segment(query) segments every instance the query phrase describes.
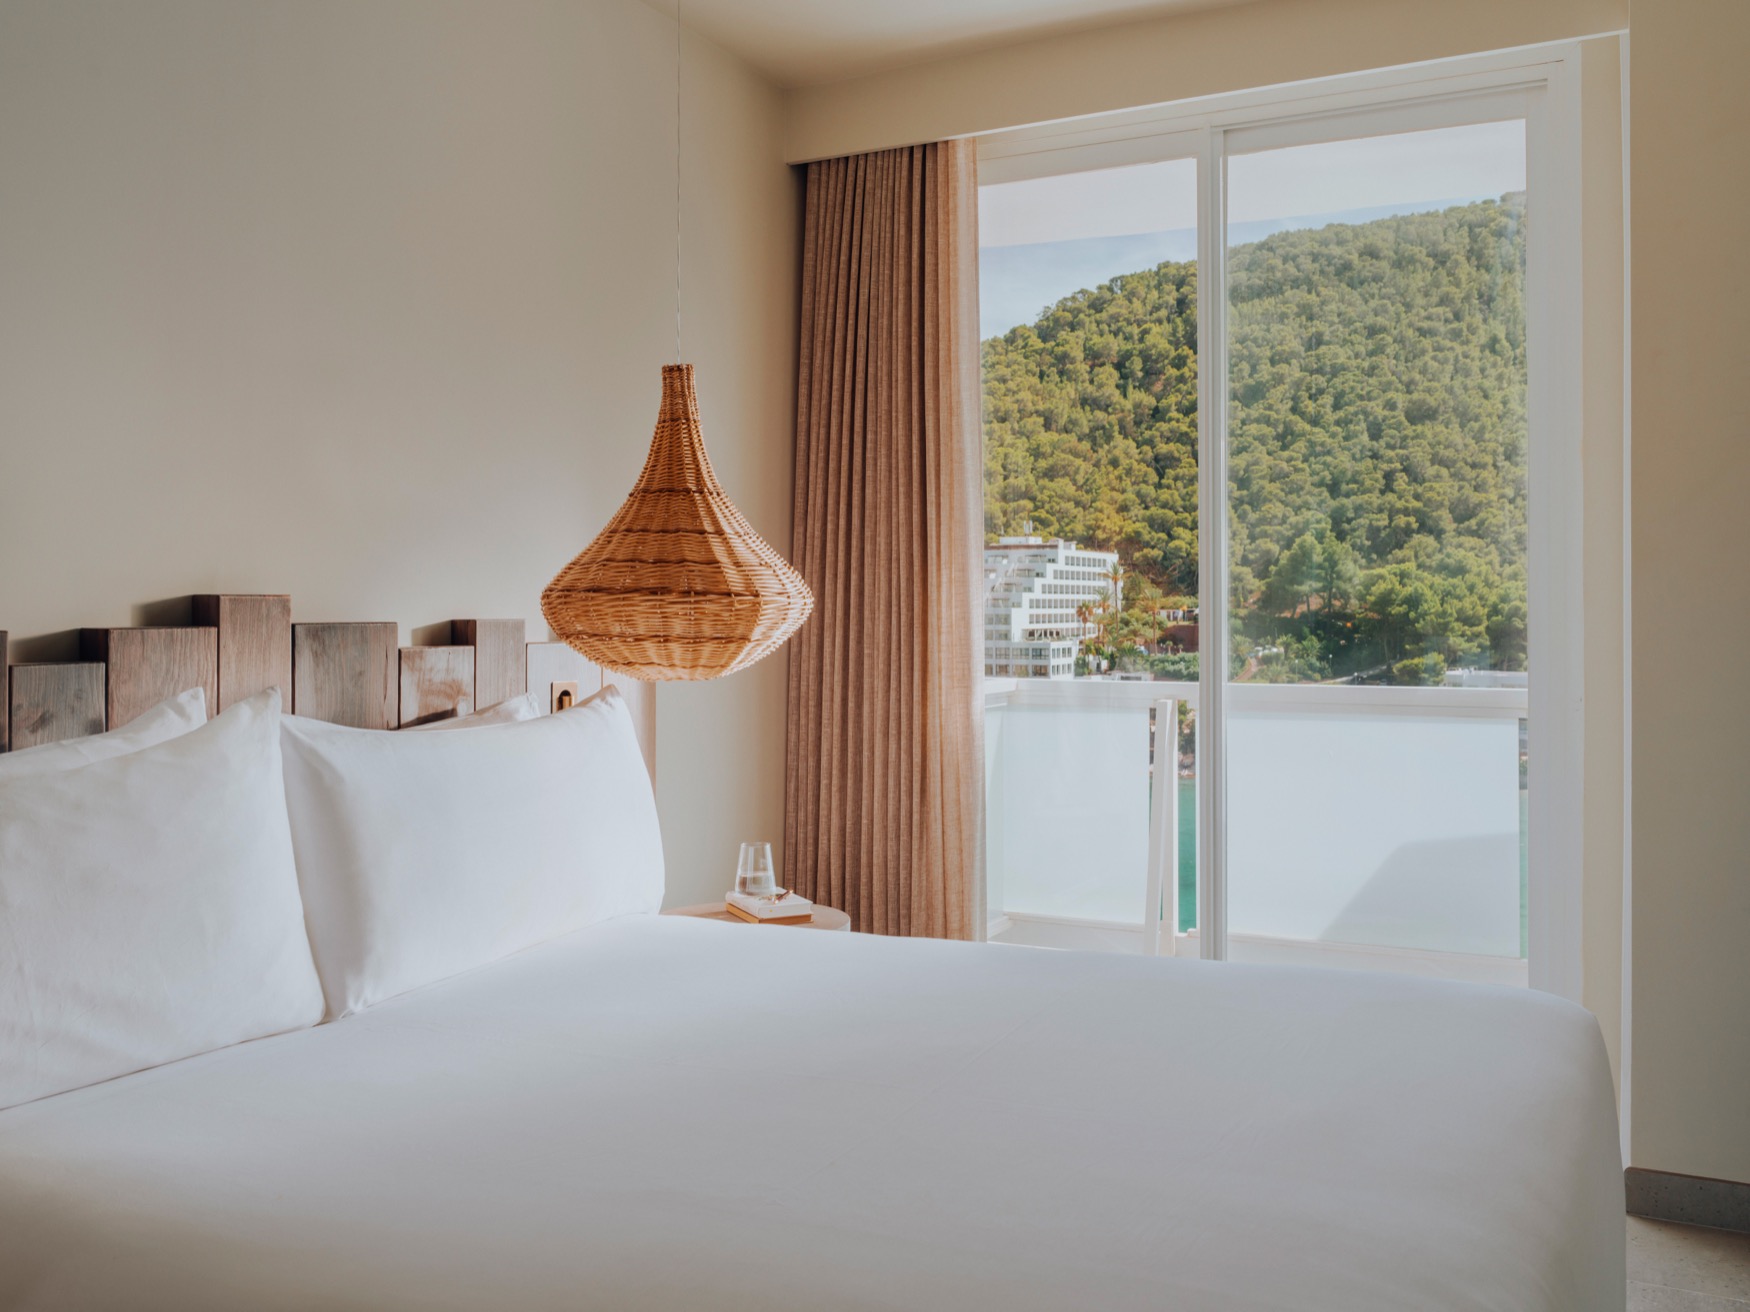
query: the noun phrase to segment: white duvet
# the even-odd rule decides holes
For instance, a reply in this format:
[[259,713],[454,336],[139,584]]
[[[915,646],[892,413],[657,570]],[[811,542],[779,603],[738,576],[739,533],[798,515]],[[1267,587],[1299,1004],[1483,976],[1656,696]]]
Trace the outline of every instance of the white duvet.
[[638,917],[606,923],[315,1030],[253,1042],[0,1113],[0,1307],[11,1309],[811,1309],[1089,1309],[1585,1312],[1624,1308],[1622,1190],[1612,1095],[1597,1024],[1578,1008],[1536,993],[1391,977],[1087,955]]

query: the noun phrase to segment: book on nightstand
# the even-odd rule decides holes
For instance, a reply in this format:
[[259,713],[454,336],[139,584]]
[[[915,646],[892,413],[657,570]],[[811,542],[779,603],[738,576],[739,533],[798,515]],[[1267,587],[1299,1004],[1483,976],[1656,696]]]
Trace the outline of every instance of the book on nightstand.
[[791,892],[777,898],[748,895],[732,891],[726,895],[725,910],[732,916],[750,923],[795,924],[811,921],[813,914],[813,903]]

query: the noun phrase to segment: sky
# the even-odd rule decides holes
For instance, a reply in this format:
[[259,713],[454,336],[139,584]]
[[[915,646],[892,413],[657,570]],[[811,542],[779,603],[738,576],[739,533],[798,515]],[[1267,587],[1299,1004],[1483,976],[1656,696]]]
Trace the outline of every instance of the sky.
[[[1037,318],[1041,311],[1066,295],[1165,261],[1196,258],[1196,170],[1193,160],[1177,160],[980,187],[980,337],[996,335]],[[1287,148],[1229,157],[1228,242],[1236,246],[1279,231],[1438,209],[1525,189],[1525,124],[1518,120]]]

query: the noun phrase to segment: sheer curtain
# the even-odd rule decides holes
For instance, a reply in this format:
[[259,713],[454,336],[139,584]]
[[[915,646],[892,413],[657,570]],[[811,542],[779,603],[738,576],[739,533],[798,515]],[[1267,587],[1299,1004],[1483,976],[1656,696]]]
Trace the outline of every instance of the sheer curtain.
[[976,176],[971,143],[945,142],[817,162],[807,170],[792,558],[814,591],[819,609],[789,649],[785,836],[789,881],[805,896],[848,911],[859,931],[975,939],[983,935],[982,554],[982,471],[977,324]]

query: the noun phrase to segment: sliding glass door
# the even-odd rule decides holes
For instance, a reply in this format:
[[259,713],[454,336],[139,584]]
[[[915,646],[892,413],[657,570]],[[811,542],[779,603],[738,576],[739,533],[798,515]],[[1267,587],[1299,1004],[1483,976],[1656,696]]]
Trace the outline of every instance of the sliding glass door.
[[[985,651],[989,902],[1004,913],[1003,933],[1022,942],[1039,933],[1098,947],[1105,937],[1137,947],[1177,888],[1175,868],[1163,883],[1159,842],[1182,843],[1179,828],[1155,822],[1169,809],[1190,818],[1191,762],[1188,694],[1196,682],[1197,534],[1197,161],[1181,158],[1049,175],[981,188],[981,299],[986,443]],[[1186,832],[1185,887],[1195,888],[1194,837]],[[1185,897],[1182,917],[1190,927],[1193,896]]]
[[1304,124],[1231,133],[1226,158],[1227,574],[1230,611],[1225,734],[1227,953],[1234,960],[1284,960],[1524,979],[1528,576],[1525,120],[1515,117],[1427,130],[1310,141]]
[[1562,341],[1563,235],[1571,227],[1545,74],[1435,93],[1368,91],[1177,118],[1152,135],[1135,123],[1066,125],[1023,147],[987,149],[981,197],[987,516],[985,628],[993,936],[1017,941],[1528,982],[1569,938],[1571,809],[1574,616],[1560,596],[1579,568],[1567,493],[1570,382]]

